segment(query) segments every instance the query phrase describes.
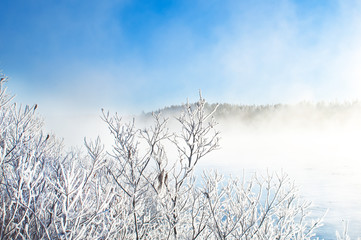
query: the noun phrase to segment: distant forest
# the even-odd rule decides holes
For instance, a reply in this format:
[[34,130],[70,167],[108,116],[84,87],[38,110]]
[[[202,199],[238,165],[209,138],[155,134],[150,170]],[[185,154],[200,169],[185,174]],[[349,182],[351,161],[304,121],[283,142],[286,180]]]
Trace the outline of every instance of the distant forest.
[[[230,103],[205,103],[205,111],[208,112],[212,111],[218,105],[216,112],[213,115],[217,121],[221,123],[227,120],[232,120],[247,124],[252,124],[263,123],[265,119],[272,120],[276,120],[280,122],[292,123],[296,122],[302,124],[312,123],[316,122],[320,123],[324,122],[333,121],[345,122],[357,116],[361,116],[361,102],[359,101],[340,102],[336,101],[330,102],[308,102],[304,101],[296,104],[278,104],[256,105],[228,104]],[[182,111],[184,105],[173,105],[156,110],[155,112],[160,112],[167,117],[172,116]],[[149,112],[143,114],[143,117],[148,118],[153,114]]]

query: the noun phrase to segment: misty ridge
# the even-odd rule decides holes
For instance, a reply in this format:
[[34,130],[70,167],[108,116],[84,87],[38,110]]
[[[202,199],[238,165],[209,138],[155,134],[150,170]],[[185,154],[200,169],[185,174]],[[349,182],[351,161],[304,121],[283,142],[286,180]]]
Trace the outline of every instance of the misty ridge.
[[[361,117],[361,101],[353,101],[338,102],[336,101],[330,102],[307,102],[305,101],[294,104],[255,105],[248,105],[221,103],[205,103],[205,111],[209,113],[210,112],[217,108],[217,109],[213,115],[220,124],[232,122],[237,125],[246,125],[249,127],[275,126],[282,127],[288,126],[303,127],[321,127],[322,125],[334,123],[344,124],[351,123],[357,120]],[[181,112],[183,107],[182,105],[173,105],[171,106],[162,108],[153,112],[161,112],[163,116],[170,117]],[[140,118],[147,119],[151,118],[152,113],[143,113]]]
[[[210,161],[205,161],[205,166],[223,164],[225,168],[233,162],[239,162],[237,167],[250,168],[272,168],[276,169],[299,168],[311,168],[316,166],[325,170],[332,166],[336,168],[345,165],[359,169],[361,155],[358,144],[361,134],[361,101],[343,102],[305,102],[294,104],[254,105],[248,105],[205,103],[204,111],[208,114],[214,111],[212,115],[217,123],[215,128],[220,131],[220,149],[213,153],[214,158]],[[175,117],[181,114],[184,104],[162,108],[152,113],[142,113],[137,119],[139,123],[147,125],[152,122],[152,114],[157,113],[169,120],[169,128],[179,131],[176,127],[177,121]],[[227,160],[220,160],[227,156]],[[190,104],[193,108],[196,104]]]
[[[107,111],[102,111],[102,118],[113,139],[111,144],[104,144],[101,138],[85,140],[83,148],[66,150],[57,138],[43,131],[43,123],[37,112],[37,106],[19,106],[7,93],[5,85],[7,78],[2,76],[0,83],[0,239],[262,239],[331,239],[335,237],[339,240],[359,236],[359,192],[350,190],[359,184],[353,177],[358,176],[360,168],[345,164],[337,153],[345,155],[345,148],[330,148],[341,135],[330,141],[329,135],[317,134],[311,138],[308,133],[300,138],[305,129],[317,129],[321,126],[326,126],[325,133],[339,125],[352,129],[360,113],[359,102],[347,103],[248,106],[241,106],[226,104],[207,104],[201,93],[197,102],[162,109],[153,113],[148,113],[129,121]],[[226,176],[227,167],[233,171],[235,177]],[[273,133],[285,128],[289,129],[279,135]],[[359,156],[355,152],[349,151],[349,157]],[[264,174],[262,169],[274,166]],[[338,175],[338,179],[333,175],[336,168]],[[297,187],[293,178],[303,187]],[[328,208],[331,214],[324,216]],[[341,179],[351,180],[345,184]],[[335,132],[344,133],[343,128]],[[254,173],[247,173],[250,168]]]

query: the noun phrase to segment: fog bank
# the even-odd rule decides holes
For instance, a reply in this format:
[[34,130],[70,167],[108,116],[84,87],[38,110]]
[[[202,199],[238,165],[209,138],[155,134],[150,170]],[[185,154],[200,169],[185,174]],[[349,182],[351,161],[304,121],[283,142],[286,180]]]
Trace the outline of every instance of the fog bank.
[[361,205],[361,179],[358,175],[361,171],[361,105],[357,102],[352,103],[302,103],[294,105],[244,106],[235,106],[224,109],[222,105],[216,115],[221,133],[221,149],[213,153],[200,164],[199,168],[215,168],[227,174],[240,175],[244,172],[286,171],[300,188],[300,193],[305,199],[310,200],[314,203],[314,214],[319,216],[329,209],[325,219],[325,225],[320,231],[326,239],[333,238],[336,230],[342,231],[343,221],[349,221],[350,237],[355,238],[361,235]]

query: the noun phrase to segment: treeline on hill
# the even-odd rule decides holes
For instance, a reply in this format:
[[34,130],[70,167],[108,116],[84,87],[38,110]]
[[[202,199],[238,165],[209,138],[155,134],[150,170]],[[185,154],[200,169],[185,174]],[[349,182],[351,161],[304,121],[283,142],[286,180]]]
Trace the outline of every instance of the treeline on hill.
[[[195,184],[197,177],[194,173],[197,164],[205,156],[218,148],[218,134],[212,111],[204,111],[215,106],[207,105],[201,95],[198,103],[182,105],[182,113],[177,118],[181,131],[173,133],[167,127],[167,120],[153,113],[153,124],[145,128],[137,128],[135,121],[124,123],[118,115],[103,111],[103,118],[114,138],[114,143],[110,151],[105,151],[100,139],[85,142],[86,153],[73,151],[65,152],[56,138],[43,132],[42,122],[36,113],[37,106],[18,106],[6,92],[5,85],[6,77],[2,76],[0,82],[0,239],[301,239],[313,239],[321,221],[308,218],[310,203],[301,199],[297,194],[297,189],[287,175],[282,173],[265,176],[255,176],[249,180],[229,178],[225,179],[216,172],[205,172],[200,183]],[[174,154],[167,150],[169,146],[177,150]]]
[[[266,119],[270,120],[275,119],[290,123],[291,122],[298,122],[299,124],[314,123],[316,122],[321,123],[329,121],[347,121],[348,117],[357,115],[361,118],[361,101],[356,101],[342,102],[333,101],[335,102],[308,102],[304,101],[296,104],[284,104],[262,105],[252,105],[230,104],[226,103],[212,104],[206,103],[204,109],[207,114],[217,107],[217,111],[212,115],[220,122],[232,120],[239,123],[256,125]],[[171,105],[173,106],[162,108],[155,112],[160,112],[166,116],[172,116],[181,112],[184,106],[180,105]],[[146,113],[142,116],[146,118],[151,117],[152,113]]]

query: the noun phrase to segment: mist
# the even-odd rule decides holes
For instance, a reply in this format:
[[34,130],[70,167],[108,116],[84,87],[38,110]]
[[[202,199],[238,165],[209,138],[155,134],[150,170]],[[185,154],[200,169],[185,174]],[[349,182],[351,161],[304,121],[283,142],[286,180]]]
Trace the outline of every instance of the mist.
[[359,102],[349,103],[304,103],[290,105],[248,106],[239,107],[233,106],[230,111],[226,111],[218,115],[219,128],[221,133],[220,149],[209,156],[200,163],[199,169],[217,169],[223,173],[238,177],[247,174],[285,171],[294,180],[299,189],[301,196],[313,202],[314,215],[319,217],[326,213],[324,220],[324,226],[317,232],[326,239],[333,238],[336,230],[341,231],[344,223],[348,220],[351,239],[361,235],[360,207],[361,195],[360,189],[361,181],[359,174],[361,170],[361,150],[359,145],[361,136],[361,106]]

